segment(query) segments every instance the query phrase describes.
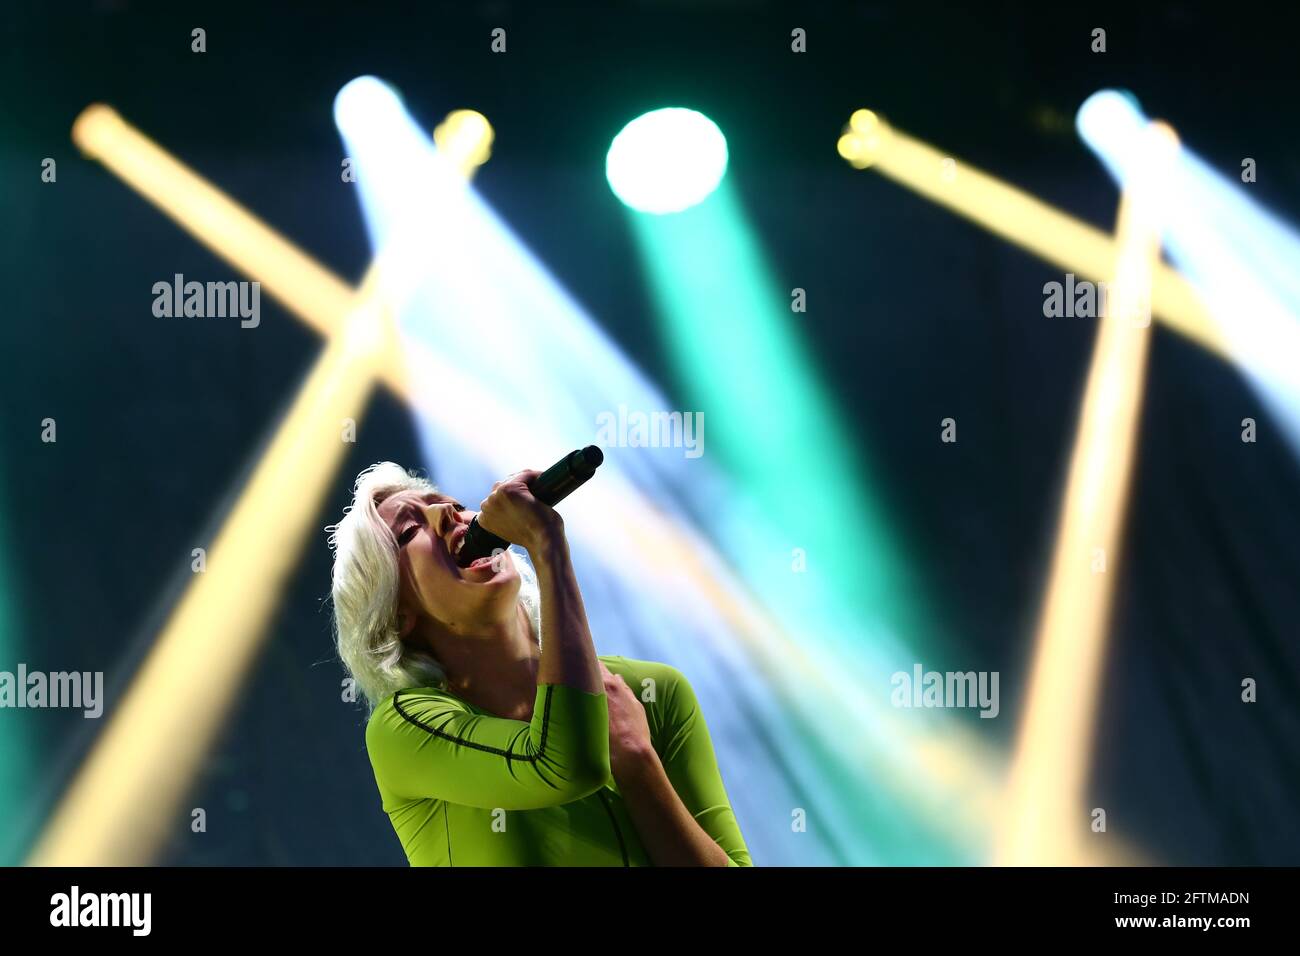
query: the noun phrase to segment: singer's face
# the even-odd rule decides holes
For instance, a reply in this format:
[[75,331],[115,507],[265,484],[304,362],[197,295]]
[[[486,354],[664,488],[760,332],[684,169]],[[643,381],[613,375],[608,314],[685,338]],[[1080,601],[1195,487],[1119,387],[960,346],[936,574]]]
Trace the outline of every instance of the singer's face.
[[491,622],[517,601],[520,581],[514,562],[504,556],[463,570],[457,565],[454,554],[475,513],[465,509],[456,499],[438,493],[406,491],[384,499],[376,509],[397,539],[400,581],[399,606],[404,613],[418,618],[431,617],[453,631],[471,631],[477,623]]

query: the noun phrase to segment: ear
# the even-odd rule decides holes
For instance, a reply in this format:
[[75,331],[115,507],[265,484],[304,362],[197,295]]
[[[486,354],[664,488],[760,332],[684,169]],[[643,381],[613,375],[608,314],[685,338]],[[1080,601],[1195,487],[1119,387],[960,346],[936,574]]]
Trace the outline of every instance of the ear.
[[408,608],[404,606],[399,608],[397,618],[397,628],[402,639],[406,639],[414,628],[416,621],[416,616],[410,612]]

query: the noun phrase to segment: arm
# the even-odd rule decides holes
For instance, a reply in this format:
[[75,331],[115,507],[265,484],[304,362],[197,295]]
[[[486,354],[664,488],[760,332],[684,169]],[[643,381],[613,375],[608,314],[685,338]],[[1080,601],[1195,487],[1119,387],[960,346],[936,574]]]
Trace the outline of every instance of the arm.
[[611,742],[611,759],[614,775],[641,839],[657,866],[752,866],[750,858],[722,781],[708,730],[691,685],[678,669],[659,664],[652,675],[660,691],[655,701],[643,705],[621,679],[606,687],[615,724],[622,724],[616,711],[626,712],[626,695],[637,712],[651,711],[647,734],[614,730],[617,746]]
[[624,802],[647,851],[657,866],[705,866],[720,867],[733,865],[727,853],[697,822],[674,789],[658,756],[651,750],[645,758],[633,767],[621,772],[617,778]]
[[366,744],[381,791],[403,799],[433,798],[476,807],[517,810],[559,805],[584,797],[603,786],[609,776],[607,737],[608,714],[605,696],[554,683],[539,686],[532,720],[526,722],[478,715],[458,699],[427,689],[399,691],[377,708],[367,727]]
[[538,684],[564,684],[596,694],[604,694],[603,682],[581,595],[571,561],[562,521],[552,510],[555,523],[550,532],[528,550],[537,574],[540,595],[542,632],[545,636],[538,671]]

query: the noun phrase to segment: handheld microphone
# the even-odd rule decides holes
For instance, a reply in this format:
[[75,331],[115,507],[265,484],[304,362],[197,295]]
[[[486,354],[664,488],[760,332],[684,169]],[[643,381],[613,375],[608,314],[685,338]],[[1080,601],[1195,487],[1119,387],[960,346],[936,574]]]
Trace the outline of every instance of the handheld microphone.
[[[591,478],[605,457],[599,447],[592,445],[570,453],[534,479],[528,486],[534,497],[547,505],[554,506]],[[490,556],[497,549],[504,550],[511,546],[509,542],[481,527],[476,516],[469,525],[456,559],[459,566],[464,568],[478,558]]]

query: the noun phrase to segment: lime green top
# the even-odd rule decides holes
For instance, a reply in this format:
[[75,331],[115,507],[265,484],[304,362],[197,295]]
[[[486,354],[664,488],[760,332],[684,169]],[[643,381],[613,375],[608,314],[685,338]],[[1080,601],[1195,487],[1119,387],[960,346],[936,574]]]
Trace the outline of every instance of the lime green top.
[[[366,729],[366,742],[384,808],[412,865],[469,866],[652,866],[609,770],[607,697],[558,684],[539,685],[531,722],[502,719],[437,688],[414,688],[397,691],[375,708]],[[751,866],[751,860],[722,782],[707,726],[692,688],[680,671],[665,664],[601,655],[610,672],[622,676],[645,707],[653,745],[674,788],[696,821],[726,851],[730,866]]]

